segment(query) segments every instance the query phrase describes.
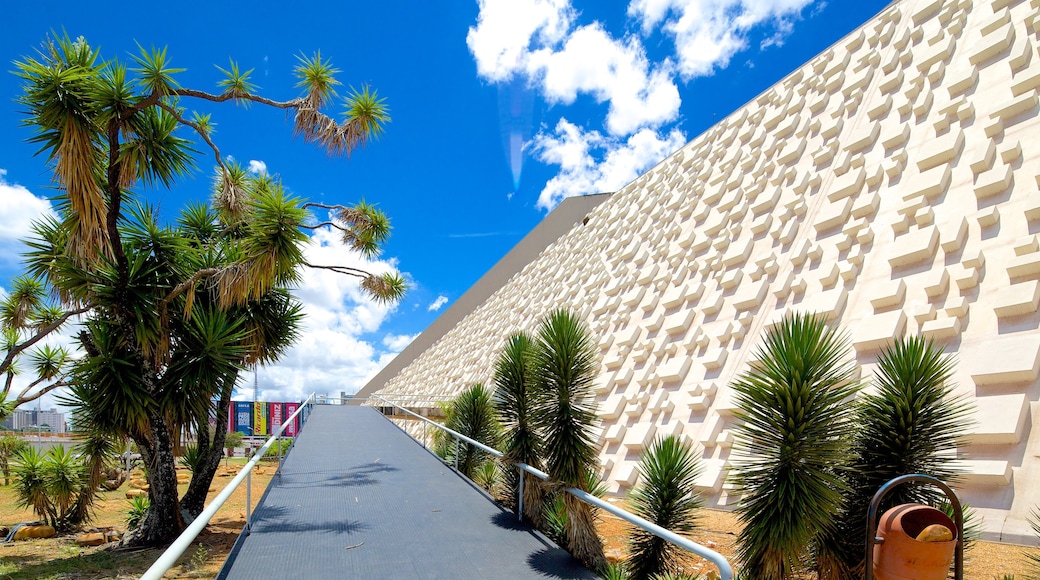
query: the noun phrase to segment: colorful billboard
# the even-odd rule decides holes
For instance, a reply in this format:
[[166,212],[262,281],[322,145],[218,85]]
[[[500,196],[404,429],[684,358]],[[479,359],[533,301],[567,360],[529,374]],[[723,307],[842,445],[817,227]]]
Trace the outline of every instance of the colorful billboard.
[[253,403],[253,434],[257,436],[266,435],[270,434],[267,428],[267,404],[263,402]]
[[253,435],[253,405],[249,402],[233,402],[230,408],[232,413],[231,420],[233,424],[233,430],[248,435]]
[[[284,433],[286,436],[295,437],[298,432],[299,422],[300,418],[297,415],[287,426]],[[285,414],[286,418],[290,417],[299,408],[299,403],[289,402],[285,404]]]
[[275,434],[281,426],[283,419],[283,415],[284,403],[278,402],[267,403],[268,411],[269,434]]

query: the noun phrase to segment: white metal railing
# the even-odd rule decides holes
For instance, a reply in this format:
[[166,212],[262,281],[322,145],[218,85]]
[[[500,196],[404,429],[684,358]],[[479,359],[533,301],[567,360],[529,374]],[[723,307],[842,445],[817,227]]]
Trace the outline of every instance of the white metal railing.
[[[720,580],[732,580],[734,576],[731,565],[721,554],[636,515],[626,511],[580,489],[568,487],[567,492],[584,501],[608,512],[667,541],[712,562],[719,570]],[[500,459],[503,453],[378,396],[372,395],[371,397],[400,409],[424,422],[423,443],[426,439],[426,424],[428,423],[452,435],[456,440],[455,468],[458,468],[458,449],[460,440],[476,447]],[[516,463],[515,466],[522,472],[525,471],[543,480],[548,480],[549,474],[522,463]],[[522,517],[523,509],[523,477],[521,472],[518,505],[518,516]]]
[[246,495],[246,516],[245,533],[249,533],[251,518],[251,471],[275,441],[279,441],[279,464],[276,473],[280,471],[281,463],[281,436],[286,427],[298,416],[307,405],[313,403],[316,396],[312,393],[297,409],[294,413],[284,420],[279,428],[253,456],[242,469],[204,510],[193,521],[141,577],[141,580],[159,580],[171,568],[213,517],[243,480],[247,480]]

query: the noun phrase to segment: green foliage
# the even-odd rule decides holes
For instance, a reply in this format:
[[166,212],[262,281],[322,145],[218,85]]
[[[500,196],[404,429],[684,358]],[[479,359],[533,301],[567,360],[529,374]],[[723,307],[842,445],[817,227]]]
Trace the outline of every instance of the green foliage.
[[501,486],[502,474],[497,461],[492,460],[488,460],[477,466],[474,473],[473,480],[475,483],[494,497],[498,495]]
[[11,474],[10,467],[10,460],[20,451],[28,447],[28,443],[19,436],[11,434],[0,435],[0,470],[3,474],[5,486],[10,484],[10,478]]
[[[454,398],[449,405],[445,425],[448,428],[474,440],[493,448],[497,446],[501,433],[501,428],[492,405],[490,392],[481,384],[474,384]],[[459,471],[473,480],[477,467],[493,458],[488,453],[470,444],[460,443],[457,447],[453,445],[449,446],[450,460],[457,461]],[[458,451],[458,458],[454,457],[456,447]]]
[[[543,438],[544,463],[552,485],[574,487],[588,491],[588,474],[598,468],[598,453],[594,432],[597,422],[593,385],[598,373],[598,349],[584,323],[576,316],[564,310],[550,312],[538,329],[535,357],[536,398],[534,421]],[[562,498],[567,512],[566,545],[569,552],[591,569],[600,570],[606,565],[601,541],[595,529],[593,508],[568,494]]]
[[[634,513],[653,523],[671,531],[682,534],[694,531],[698,511],[704,502],[693,490],[695,481],[700,469],[696,454],[690,443],[675,436],[668,436],[654,441],[641,457],[639,466],[640,482],[630,496],[630,502]],[[640,528],[634,528],[630,535],[628,569],[633,580],[643,580],[662,573],[676,573],[680,571],[679,549],[670,543]]]
[[203,458],[199,452],[199,447],[194,444],[188,444],[184,449],[178,461],[179,464],[194,473],[199,465],[199,463]]
[[736,511],[744,527],[738,538],[738,558],[751,576],[764,580],[781,580],[793,577],[808,557],[810,546],[817,534],[832,527],[840,508],[845,484],[835,469],[847,462],[850,407],[846,402],[856,390],[855,366],[847,361],[848,338],[830,329],[822,317],[795,313],[768,330],[749,370],[733,381],[740,425],[736,428],[734,450],[740,456],[734,463],[733,480],[743,492],[743,499]]
[[129,508],[126,520],[127,529],[137,529],[145,517],[149,508],[150,504],[149,500],[147,496],[136,496],[128,500]]
[[224,447],[228,450],[228,455],[230,455],[232,450],[243,446],[244,437],[243,433],[237,431],[233,431],[226,434],[224,443]]
[[268,448],[263,457],[264,460],[277,460],[281,454],[282,458],[286,455],[293,445],[293,439],[289,438],[283,438],[276,441]]
[[[919,337],[908,337],[895,342],[880,353],[875,379],[876,391],[864,395],[856,406],[852,458],[845,476],[848,487],[842,516],[834,529],[823,534],[820,541],[818,560],[821,578],[840,578],[861,575],[865,545],[862,530],[870,502],[879,488],[895,477],[915,473],[927,474],[949,483],[956,482],[957,471],[953,467],[957,445],[969,432],[971,407],[955,395],[951,381],[954,371],[954,359],[943,354],[941,347]],[[900,503],[919,503],[938,506],[947,498],[936,486],[907,484],[893,489],[879,507],[879,514]],[[971,523],[972,510],[965,510],[966,523]]]
[[81,460],[71,451],[59,445],[50,449],[46,454],[41,454],[31,447],[24,448],[16,454],[14,473],[17,478],[15,489],[21,507],[32,509],[37,516],[58,530],[66,530],[78,522],[74,519],[76,502],[81,493],[91,493],[86,467]]
[[[1026,554],[1029,567],[1028,572],[1030,576],[1026,577],[1030,580],[1040,580],[1040,553],[1034,551]],[[1040,508],[1035,508],[1030,512],[1029,522],[1033,532],[1040,539]]]
[[[510,337],[495,361],[494,374],[494,406],[503,426],[504,455],[502,459],[507,464],[524,463],[535,468],[542,468],[541,449],[541,439],[534,421],[535,389],[535,341],[526,333],[516,333]],[[536,527],[541,527],[541,506],[544,494],[540,480],[525,473],[524,516]],[[506,471],[505,478],[509,502],[515,502],[519,491],[519,472],[511,468]]]

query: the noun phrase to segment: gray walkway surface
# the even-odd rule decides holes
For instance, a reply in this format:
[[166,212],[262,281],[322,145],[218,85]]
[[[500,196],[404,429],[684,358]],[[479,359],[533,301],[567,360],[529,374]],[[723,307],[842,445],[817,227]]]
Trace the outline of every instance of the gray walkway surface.
[[217,578],[252,580],[262,578],[452,579],[597,578],[563,550],[518,522],[515,515],[500,508],[467,480],[457,474],[371,407],[316,406],[282,467],[282,474],[271,481],[254,515],[252,533],[241,539]]

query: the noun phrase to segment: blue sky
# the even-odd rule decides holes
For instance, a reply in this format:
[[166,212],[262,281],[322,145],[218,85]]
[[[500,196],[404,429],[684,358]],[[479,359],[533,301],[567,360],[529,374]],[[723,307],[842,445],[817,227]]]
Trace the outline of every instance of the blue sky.
[[[183,86],[213,91],[230,58],[249,70],[265,96],[283,100],[297,96],[291,71],[298,55],[319,51],[339,68],[344,87],[369,84],[387,99],[392,118],[382,139],[349,158],[332,158],[293,137],[284,112],[257,107],[211,107],[220,152],[276,175],[298,196],[329,203],[375,202],[390,215],[395,231],[375,269],[398,267],[412,283],[412,290],[398,306],[388,309],[363,300],[350,279],[319,273],[310,276],[299,291],[311,314],[304,340],[277,365],[259,371],[261,398],[289,400],[310,392],[354,391],[522,238],[565,196],[616,190],[881,10],[887,0],[632,0],[628,2],[565,0],[480,0],[275,3],[225,1],[133,4],[103,11],[98,4],[58,1],[45,4],[19,3],[6,7],[0,37],[0,59],[9,64],[33,52],[53,29],[84,37],[107,57],[127,61],[138,45],[167,47],[173,65],[188,69],[179,77]],[[29,220],[46,210],[50,176],[43,159],[35,157],[17,104],[18,81],[10,73],[0,84],[0,286],[18,272],[16,240],[24,234]],[[149,198],[171,216],[188,200],[208,198],[212,160],[200,154],[196,174],[170,190],[149,192]],[[309,251],[327,263],[358,263],[318,233]],[[248,377],[241,396],[253,396]]]

